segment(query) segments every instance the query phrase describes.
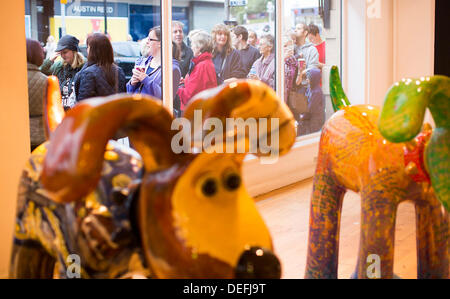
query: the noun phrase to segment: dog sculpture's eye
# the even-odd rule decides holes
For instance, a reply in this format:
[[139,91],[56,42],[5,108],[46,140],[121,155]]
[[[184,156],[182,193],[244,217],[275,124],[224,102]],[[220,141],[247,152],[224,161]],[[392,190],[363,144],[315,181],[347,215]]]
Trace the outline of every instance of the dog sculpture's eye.
[[231,173],[227,173],[224,177],[224,186],[226,190],[232,191],[236,190],[240,187],[241,183],[241,177],[238,173],[232,172]]
[[217,181],[213,178],[208,178],[202,183],[201,190],[203,195],[208,197],[212,197],[213,196],[217,193],[218,189],[218,186]]

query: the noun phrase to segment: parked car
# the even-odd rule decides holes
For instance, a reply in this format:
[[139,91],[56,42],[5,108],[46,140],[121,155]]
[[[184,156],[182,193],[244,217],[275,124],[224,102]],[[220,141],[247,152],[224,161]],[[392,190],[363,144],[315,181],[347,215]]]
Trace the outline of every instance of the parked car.
[[[112,45],[114,53],[114,59],[116,64],[123,69],[127,80],[131,78],[132,74],[132,70],[134,67],[135,61],[140,55],[140,46],[138,42],[128,41],[123,42],[112,42]],[[80,50],[85,57],[87,57],[87,45],[79,45]]]

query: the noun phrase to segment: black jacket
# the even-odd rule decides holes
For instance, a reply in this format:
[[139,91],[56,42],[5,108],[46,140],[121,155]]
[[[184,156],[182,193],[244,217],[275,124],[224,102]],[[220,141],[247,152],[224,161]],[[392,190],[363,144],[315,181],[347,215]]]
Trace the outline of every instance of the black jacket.
[[122,69],[116,65],[112,65],[113,71],[116,75],[116,82],[115,86],[111,86],[107,81],[103,69],[96,64],[87,63],[80,72],[76,75],[75,82],[75,90],[76,100],[80,101],[88,98],[100,96],[106,96],[118,93],[126,92],[126,80],[125,75]]
[[193,58],[193,52],[191,48],[190,48],[183,42],[181,46],[181,56],[180,65],[181,75],[184,79],[190,68],[191,61]]
[[217,76],[217,81],[218,85],[222,84],[226,79],[233,78],[246,78],[247,74],[241,59],[241,56],[237,50],[233,49],[228,55],[224,55],[224,53],[216,53],[214,57],[213,56],[213,61],[215,68]]

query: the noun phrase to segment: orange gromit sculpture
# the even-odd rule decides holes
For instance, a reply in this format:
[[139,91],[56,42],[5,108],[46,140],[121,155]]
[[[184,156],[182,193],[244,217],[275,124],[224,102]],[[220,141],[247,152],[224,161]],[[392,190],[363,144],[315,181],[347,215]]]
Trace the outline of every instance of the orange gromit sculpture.
[[[32,154],[26,166],[20,184],[10,276],[16,278],[46,278],[55,277],[110,278],[139,276],[161,278],[279,278],[281,274],[280,263],[274,254],[270,234],[252,199],[247,193],[242,181],[242,164],[246,153],[174,153],[170,144],[177,131],[171,129],[173,118],[160,101],[145,96],[124,94],[85,100],[66,113],[58,108],[56,80],[50,78],[48,111],[47,115],[50,140],[37,148]],[[268,134],[279,133],[280,139],[278,150],[282,154],[288,151],[293,144],[296,136],[294,118],[285,104],[279,100],[274,91],[258,81],[240,81],[198,94],[187,109],[186,116],[189,121],[195,108],[203,111],[202,123],[212,116],[224,121],[228,117],[275,117],[280,119],[279,126],[267,129]],[[128,136],[136,152],[111,140],[119,131]]]

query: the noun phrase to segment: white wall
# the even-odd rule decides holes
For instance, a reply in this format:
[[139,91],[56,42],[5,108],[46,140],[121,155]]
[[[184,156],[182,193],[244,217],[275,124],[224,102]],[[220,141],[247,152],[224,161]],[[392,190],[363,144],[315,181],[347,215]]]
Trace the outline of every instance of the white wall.
[[385,95],[387,91],[394,82],[393,77],[393,66],[394,62],[393,55],[393,16],[393,4],[394,0],[372,0],[367,6],[367,12],[366,16],[367,24],[366,30],[367,30],[366,40],[367,46],[367,55],[366,70],[367,74],[366,83],[366,95],[369,103],[381,106],[383,104]]
[[396,0],[394,3],[394,10],[396,13],[396,18],[394,21],[394,59],[395,63],[394,74],[394,80],[397,81],[405,77],[419,77],[434,74],[434,52],[435,32],[434,28],[435,24],[435,0]]
[[343,7],[343,57],[342,78],[344,90],[346,91],[347,96],[352,104],[363,104],[367,102],[365,90],[366,78],[366,5],[365,1],[359,0],[344,0]]
[[434,74],[434,24],[435,0],[344,0],[344,52],[343,81],[347,95],[352,104],[367,103],[381,106],[384,101],[385,94],[393,83],[405,77],[418,77]]
[[331,100],[329,89],[329,75],[331,68],[331,66],[336,65],[342,70],[341,59],[341,0],[331,0],[330,21],[330,29],[323,29],[323,37],[326,43],[326,64],[322,71],[322,89],[326,98],[325,99],[325,103],[326,119],[328,119],[334,112],[332,105]]

